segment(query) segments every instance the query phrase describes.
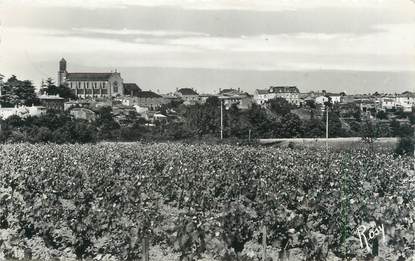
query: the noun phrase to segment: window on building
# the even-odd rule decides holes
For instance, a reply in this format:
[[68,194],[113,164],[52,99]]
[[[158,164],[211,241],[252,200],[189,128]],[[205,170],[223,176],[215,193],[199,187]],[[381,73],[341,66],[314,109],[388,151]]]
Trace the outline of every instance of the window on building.
[[113,92],[116,93],[118,92],[118,82],[116,81],[114,81],[113,86]]

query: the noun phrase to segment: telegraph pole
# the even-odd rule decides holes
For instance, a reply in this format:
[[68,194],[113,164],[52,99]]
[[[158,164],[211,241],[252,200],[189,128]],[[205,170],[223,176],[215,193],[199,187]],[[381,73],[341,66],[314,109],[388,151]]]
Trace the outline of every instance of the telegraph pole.
[[328,152],[328,144],[329,130],[329,126],[328,122],[329,118],[328,115],[328,111],[329,107],[327,105],[326,107],[326,149]]
[[327,95],[327,101],[325,102],[324,103],[326,111],[326,147],[327,159],[328,157],[328,147],[329,129],[329,108],[330,108],[332,104],[332,100],[330,96]]
[[0,76],[0,96],[2,96],[3,83],[3,79],[4,77],[1,73]]
[[220,99],[220,105],[221,109],[220,107],[221,111],[220,109],[221,115],[221,130],[220,128],[221,136],[221,140],[223,140],[223,103],[222,105],[223,101],[224,100]]

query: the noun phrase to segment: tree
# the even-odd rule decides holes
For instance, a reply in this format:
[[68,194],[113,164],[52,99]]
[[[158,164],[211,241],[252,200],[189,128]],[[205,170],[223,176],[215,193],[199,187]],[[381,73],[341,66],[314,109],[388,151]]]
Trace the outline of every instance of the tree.
[[16,105],[26,105],[39,104],[38,100],[35,93],[35,89],[31,82],[27,80],[22,81],[17,79],[18,78],[14,75],[8,79],[4,84],[2,90],[2,96],[0,100],[1,105],[5,107],[12,107]]
[[[186,124],[188,129],[194,136],[198,136],[200,139],[203,135],[210,134],[218,134],[220,131],[220,122],[221,118],[220,113],[220,109],[221,103],[218,97],[209,97],[203,105],[197,104],[191,106],[187,106],[185,109],[184,115],[186,119]],[[226,121],[226,114],[224,111],[224,124]]]
[[392,133],[392,135],[395,137],[399,136],[400,123],[395,119],[394,119],[390,122],[390,126]]
[[373,146],[378,137],[378,133],[377,126],[368,118],[366,118],[366,119],[362,125],[361,130],[361,137],[363,142],[369,144],[373,151],[374,147]]
[[251,108],[245,113],[247,119],[251,126],[252,130],[252,134],[254,138],[260,138],[258,137],[264,138],[271,135],[269,135],[272,130],[272,124],[271,120],[267,117],[267,115],[265,111],[261,106],[254,104],[253,104]]
[[[329,137],[339,137],[343,136],[343,131],[341,122],[339,117],[337,113],[333,111],[329,111],[328,119],[329,125]],[[326,118],[325,116],[323,122],[325,127],[326,124]]]
[[60,112],[49,110],[46,114],[36,117],[29,117],[25,119],[25,121],[29,127],[30,126],[46,127],[49,129],[53,132],[55,130],[63,126],[68,122],[72,120],[71,119],[70,115],[66,112]]
[[29,135],[29,140],[34,143],[37,143],[42,142],[40,143],[48,142],[52,140],[52,133],[49,128],[45,127],[37,127],[35,126],[30,130]]
[[413,156],[414,154],[414,139],[411,137],[400,137],[399,140],[399,142],[395,150],[395,153],[401,155],[409,155]]
[[379,110],[381,111],[377,112],[376,117],[379,119],[387,119],[388,117],[387,118],[387,113],[385,111]]
[[324,135],[325,128],[323,123],[321,120],[317,119],[312,119],[303,123],[304,136],[308,138],[314,138],[323,137]]
[[301,120],[298,115],[292,113],[288,113],[282,117],[280,124],[278,125],[276,130],[274,130],[274,136],[284,138],[286,138],[301,137],[303,133],[302,124]]
[[400,137],[412,137],[414,135],[414,131],[412,127],[408,124],[401,124],[399,128],[398,135]]
[[70,88],[65,85],[56,86],[51,78],[48,78],[46,81],[44,91],[45,92],[49,95],[58,95],[63,98],[66,99],[77,99],[77,97],[74,92]]
[[112,112],[112,108],[109,106],[103,106],[105,107],[101,107],[96,111],[97,115],[97,121],[96,123],[98,127],[98,139],[103,140],[117,140],[120,135],[119,131],[120,129],[120,125],[113,119]]
[[314,100],[306,100],[306,105],[311,108],[314,109],[316,109],[316,104]]
[[410,124],[413,125],[415,124],[415,114],[413,111],[410,115],[409,113],[408,119],[409,117]]
[[268,106],[271,111],[279,115],[285,115],[289,113],[290,113],[292,107],[290,103],[285,99],[280,97],[277,97],[268,101]]
[[361,111],[360,108],[356,108],[358,109],[355,109],[353,113],[353,117],[357,120],[356,121],[360,122],[362,117],[361,115]]

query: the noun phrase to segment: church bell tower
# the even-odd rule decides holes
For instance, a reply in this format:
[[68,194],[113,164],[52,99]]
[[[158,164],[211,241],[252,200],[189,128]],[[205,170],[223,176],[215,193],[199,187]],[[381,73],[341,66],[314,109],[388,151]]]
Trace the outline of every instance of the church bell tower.
[[58,80],[58,86],[59,86],[65,83],[65,81],[67,70],[66,72],[67,65],[66,60],[63,58],[62,58],[59,63]]

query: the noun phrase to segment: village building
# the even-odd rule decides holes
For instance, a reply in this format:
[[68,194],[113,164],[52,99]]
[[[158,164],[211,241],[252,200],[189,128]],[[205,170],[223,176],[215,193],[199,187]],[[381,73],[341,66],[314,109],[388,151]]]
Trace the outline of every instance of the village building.
[[244,110],[252,107],[252,96],[247,93],[242,91],[238,88],[237,90],[235,89],[226,89],[220,90],[219,95],[219,99],[222,100],[224,105],[226,109],[229,109],[232,105],[236,105],[238,109]]
[[396,96],[395,101],[397,109],[400,109],[405,112],[412,112],[412,109],[415,105],[415,93],[407,92],[405,92]]
[[162,96],[154,92],[150,91],[142,91],[138,93],[137,94],[137,95],[133,97],[123,97],[121,100],[122,104],[126,106],[132,106],[137,105],[140,107],[145,107],[151,109],[149,110],[154,110],[161,107],[163,104],[167,104],[169,101]]
[[299,89],[295,86],[271,86],[270,88],[266,90],[265,89],[259,90],[261,89],[257,89],[254,94],[254,100],[256,104],[262,105],[269,101],[270,100],[278,97],[286,99],[289,103],[298,106],[300,105]]
[[314,97],[316,105],[317,104],[324,105],[329,99],[330,96],[331,102],[332,104],[340,103],[344,101],[343,98],[345,95],[345,93],[335,93],[327,92],[323,90],[324,91],[318,92],[310,92],[310,96],[313,97]]
[[42,106],[46,107],[47,110],[55,110],[60,111],[64,110],[64,105],[65,101],[64,98],[63,98],[58,95],[50,95],[44,94],[46,95],[41,95],[37,97],[42,105]]
[[89,109],[85,108],[73,108],[70,110],[70,114],[76,119],[80,119],[92,122],[96,120],[96,113],[93,111]]
[[0,118],[4,120],[14,115],[21,117],[19,118],[35,117],[40,116],[46,114],[47,110],[45,107],[41,106],[17,106],[8,108],[0,107]]
[[91,103],[91,101],[81,100],[70,100],[72,101],[65,102],[64,105],[64,109],[65,111],[75,107],[78,108],[86,107],[90,107]]
[[194,89],[190,88],[182,88],[176,90],[175,95],[176,96],[182,99],[185,103],[189,103],[192,104],[200,102],[200,98],[199,95]]
[[99,72],[67,72],[67,62],[63,57],[59,63],[58,80],[58,85],[64,85],[72,89],[75,95],[81,98],[113,97],[124,95],[123,80],[119,72],[107,72],[103,73]]
[[124,95],[127,96],[134,97],[138,96],[141,91],[142,91],[140,87],[135,83],[125,83],[123,84],[124,90]]

